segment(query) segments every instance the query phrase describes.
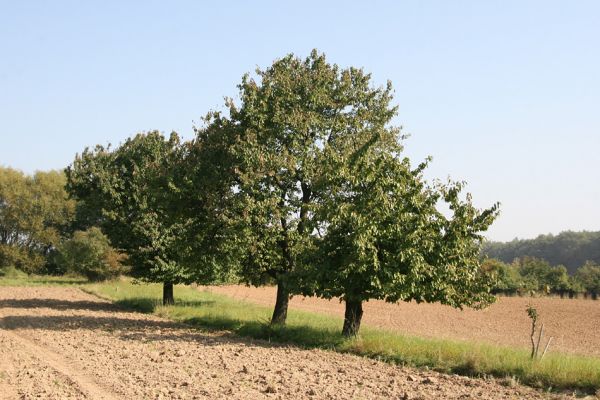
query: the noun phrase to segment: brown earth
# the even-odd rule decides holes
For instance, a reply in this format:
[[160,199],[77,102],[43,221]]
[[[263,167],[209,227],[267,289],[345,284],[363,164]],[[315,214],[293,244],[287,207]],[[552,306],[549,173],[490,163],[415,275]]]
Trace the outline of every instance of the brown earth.
[[474,379],[395,366],[363,358],[319,350],[304,350],[292,347],[274,346],[264,342],[241,339],[226,333],[206,333],[154,316],[123,311],[110,303],[74,288],[5,288],[0,288],[0,398],[5,399],[333,399],[542,399],[550,396],[525,387],[501,384],[498,380]]
[[[554,337],[550,350],[596,356],[600,357],[600,301],[577,299],[509,297],[500,297],[495,304],[484,310],[464,309],[460,310],[438,304],[423,304],[409,303],[391,304],[381,301],[369,301],[364,306],[363,324],[369,325],[418,336],[485,342],[502,345],[528,347],[531,322],[525,311],[529,303],[538,310],[540,323],[545,325],[545,338]],[[234,298],[272,307],[275,299],[275,287],[218,286],[199,289],[228,295]],[[345,306],[337,300],[328,300],[295,296],[290,303],[290,308],[333,315],[343,318]]]

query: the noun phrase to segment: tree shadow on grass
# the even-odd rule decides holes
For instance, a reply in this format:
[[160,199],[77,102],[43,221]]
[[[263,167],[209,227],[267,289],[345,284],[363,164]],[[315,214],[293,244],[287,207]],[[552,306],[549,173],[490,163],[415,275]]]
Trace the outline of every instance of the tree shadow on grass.
[[[338,347],[348,340],[342,337],[339,330],[305,325],[273,325],[267,320],[244,320],[232,317],[216,312],[177,320],[189,327],[206,330],[217,331],[227,331],[243,337],[284,344],[291,344],[308,348],[325,348],[329,349]],[[158,299],[143,297],[137,297],[116,301],[115,304],[124,309],[146,313],[153,313],[161,303]],[[215,305],[216,301],[180,301],[176,300],[175,307],[209,307]]]
[[[143,297],[134,297],[130,298],[118,300],[114,302],[115,305],[122,309],[144,313],[153,313],[157,307],[162,306],[162,302],[158,299]],[[194,300],[190,301],[184,300],[176,300],[173,306],[176,307],[204,307],[214,305],[215,301],[210,301]]]
[[237,335],[254,339],[264,340],[270,343],[291,344],[307,348],[325,348],[329,349],[339,347],[346,341],[337,330],[304,325],[272,325],[268,321],[252,320],[250,321],[233,318],[222,315],[207,315],[184,319],[182,322],[193,327],[220,331],[224,330],[229,331]]
[[[48,308],[61,311],[74,310],[103,311],[121,311],[125,310],[146,313],[151,313],[155,311],[156,307],[161,305],[160,301],[156,299],[140,297],[135,297],[112,302],[97,300],[77,300],[73,301],[51,298],[5,299],[0,300],[0,308],[10,308],[29,309]],[[192,307],[204,307],[213,304],[215,301],[176,301],[175,306]]]

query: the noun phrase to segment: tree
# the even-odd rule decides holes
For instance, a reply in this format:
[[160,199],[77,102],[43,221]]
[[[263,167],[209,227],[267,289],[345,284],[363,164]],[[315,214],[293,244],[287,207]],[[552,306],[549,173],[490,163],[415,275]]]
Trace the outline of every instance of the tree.
[[[358,335],[361,322],[363,302],[372,299],[380,299],[390,302],[407,301],[438,302],[460,308],[464,306],[483,307],[495,299],[489,293],[492,285],[481,272],[479,254],[482,234],[497,216],[497,205],[481,212],[472,205],[470,195],[460,196],[464,184],[452,182],[428,186],[421,174],[427,165],[426,161],[413,170],[408,159],[399,157],[398,146],[387,144],[379,139],[395,135],[397,131],[386,128],[391,115],[387,118],[381,118],[379,124],[357,132],[346,149],[336,154],[330,166],[327,199],[317,213],[323,236],[318,242],[320,250],[319,267],[310,270],[314,275],[312,293],[325,298],[340,297],[346,305],[342,334],[347,337]],[[439,203],[445,203],[451,212],[449,216],[438,210]],[[384,102],[382,110],[390,110]]]
[[[13,265],[27,272],[41,272],[44,265],[48,266],[48,256],[59,242],[68,234],[68,229],[74,214],[75,203],[69,200],[64,187],[66,179],[63,173],[57,171],[37,172],[32,176],[28,176],[21,172],[10,168],[0,168],[0,265]],[[49,270],[45,272],[56,272]]]
[[600,292],[600,266],[592,262],[588,261],[581,267],[577,270],[574,278],[587,292],[591,294],[593,298],[597,298],[597,297]]
[[93,227],[85,231],[76,231],[71,239],[63,242],[58,247],[57,262],[64,270],[84,275],[91,281],[102,281],[114,278],[118,276],[126,270],[122,264],[126,257],[122,254],[112,248],[108,239],[99,228]]
[[566,292],[571,290],[571,284],[566,267],[561,265],[552,267],[546,260],[533,257],[527,257],[518,258],[513,261],[513,265],[518,269],[523,281],[523,288],[529,291],[534,291],[547,294],[552,293],[557,293],[562,295]]
[[176,217],[187,221],[186,228],[180,235],[180,242],[185,243],[185,251],[181,252],[184,262],[189,266],[189,270],[194,282],[205,283],[238,281],[239,267],[244,248],[238,240],[237,224],[231,222],[235,220],[234,202],[236,181],[233,166],[231,147],[234,142],[236,132],[228,119],[221,118],[220,113],[213,112],[206,116],[207,125],[202,128],[194,128],[196,136],[193,140],[182,144],[180,161],[173,172],[177,183],[178,203],[175,209],[179,212]]
[[570,278],[566,267],[562,265],[559,265],[552,268],[546,276],[547,283],[552,293],[556,293],[563,297],[565,293],[571,291],[572,289]]
[[314,51],[305,61],[290,55],[274,62],[270,68],[256,71],[256,79],[245,74],[239,87],[241,102],[239,109],[230,99],[227,103],[228,118],[217,113],[209,117],[205,131],[218,131],[215,126],[226,129],[225,137],[232,139],[227,151],[230,170],[234,176],[231,191],[230,231],[237,233],[235,240],[241,250],[240,271],[242,278],[249,284],[260,285],[270,281],[277,283],[277,297],[272,319],[272,323],[285,323],[289,297],[295,290],[294,275],[312,243],[311,209],[319,197],[314,188],[320,177],[324,143],[352,129],[355,113],[368,112],[364,105],[371,93],[360,93],[360,88],[349,72],[342,73],[337,66],[328,64],[324,56]]
[[493,286],[492,293],[498,293],[513,294],[519,292],[523,287],[523,282],[518,270],[514,265],[505,263],[497,259],[487,258],[482,261],[481,268],[484,274],[485,274],[494,282]]
[[174,303],[173,284],[189,282],[193,279],[190,272],[181,260],[185,257],[186,246],[178,239],[189,221],[181,218],[177,208],[179,196],[174,173],[180,160],[180,138],[173,132],[168,139],[155,130],[146,134],[139,134],[127,140],[115,150],[98,145],[94,150],[87,149],[67,168],[68,190],[80,203],[78,214],[85,223],[102,227],[113,244],[127,253],[132,269],[132,275],[146,282],[163,282],[163,304]]

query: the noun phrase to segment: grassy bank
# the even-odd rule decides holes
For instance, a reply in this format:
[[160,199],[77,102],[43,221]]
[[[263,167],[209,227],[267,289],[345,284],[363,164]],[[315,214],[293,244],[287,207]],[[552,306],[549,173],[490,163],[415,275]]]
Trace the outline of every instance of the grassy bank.
[[241,336],[309,347],[316,347],[351,353],[416,367],[428,367],[439,371],[474,376],[488,375],[515,380],[527,385],[549,389],[575,389],[590,393],[600,389],[600,359],[596,358],[554,353],[550,353],[541,361],[531,361],[527,350],[476,343],[418,338],[378,329],[363,328],[360,338],[352,340],[344,340],[340,335],[342,320],[319,314],[290,310],[287,327],[273,327],[268,324],[271,309],[246,302],[234,300],[225,296],[197,290],[189,287],[176,287],[176,305],[168,308],[160,305],[161,285],[134,285],[126,281],[99,284],[84,285],[85,290],[109,299],[127,308],[158,315],[205,329],[229,330]]

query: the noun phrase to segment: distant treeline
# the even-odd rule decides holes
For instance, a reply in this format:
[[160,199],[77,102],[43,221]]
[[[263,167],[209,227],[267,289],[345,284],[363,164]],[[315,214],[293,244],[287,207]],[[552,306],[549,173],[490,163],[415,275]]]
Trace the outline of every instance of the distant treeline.
[[556,235],[541,235],[534,239],[515,239],[510,242],[503,243],[499,242],[489,242],[484,245],[483,252],[485,256],[501,260],[506,263],[510,263],[517,258],[528,257],[533,257],[545,260],[552,266],[564,265],[572,276],[588,260],[600,265],[600,232],[578,232],[566,231]]
[[482,268],[483,272],[491,278],[493,283],[492,293],[511,295],[529,295],[552,294],[571,297],[582,295],[596,299],[600,293],[600,266],[589,260],[576,270],[574,274],[569,275],[564,265],[551,266],[546,260],[526,256],[521,258],[516,258],[509,264],[493,258],[487,258],[483,261]]

